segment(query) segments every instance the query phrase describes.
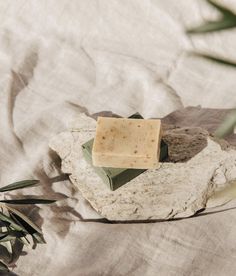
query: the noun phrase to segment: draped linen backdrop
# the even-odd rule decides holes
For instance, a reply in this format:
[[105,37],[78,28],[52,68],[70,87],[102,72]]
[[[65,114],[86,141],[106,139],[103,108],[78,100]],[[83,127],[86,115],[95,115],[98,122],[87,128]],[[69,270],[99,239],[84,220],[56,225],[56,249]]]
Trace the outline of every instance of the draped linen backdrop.
[[[234,210],[223,213],[174,222],[139,224],[110,224],[93,221],[81,221],[81,216],[85,219],[95,219],[99,217],[68,180],[64,179],[60,171],[60,160],[48,147],[48,141],[55,134],[66,129],[68,123],[81,112],[91,114],[105,110],[109,110],[122,116],[128,116],[138,110],[145,118],[162,117],[177,109],[189,106],[199,106],[213,108],[232,108],[236,106],[236,70],[214,64],[189,56],[187,52],[195,49],[218,53],[236,60],[236,32],[232,30],[214,34],[189,37],[185,34],[186,27],[194,26],[205,20],[218,17],[217,11],[203,1],[197,0],[180,1],[168,0],[109,0],[43,0],[39,1],[29,0],[0,0],[0,172],[0,184],[4,185],[13,181],[28,178],[36,178],[41,180],[42,186],[23,190],[24,195],[40,195],[49,198],[57,198],[58,202],[52,206],[41,206],[25,210],[42,228],[48,245],[39,245],[34,251],[26,247],[24,256],[20,256],[14,271],[17,275],[32,276],[71,275],[75,276],[116,275],[235,275],[236,269],[235,233],[236,229],[236,215]],[[221,1],[236,11],[236,3],[232,1]],[[203,120],[207,121],[207,115]]]

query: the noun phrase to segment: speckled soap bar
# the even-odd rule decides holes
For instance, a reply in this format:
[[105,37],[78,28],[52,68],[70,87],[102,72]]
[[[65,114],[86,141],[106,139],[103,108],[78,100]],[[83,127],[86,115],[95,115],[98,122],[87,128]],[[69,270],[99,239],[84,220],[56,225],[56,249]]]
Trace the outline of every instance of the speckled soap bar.
[[123,118],[98,117],[97,124],[96,133],[93,145],[92,154],[93,165],[99,167],[125,168],[144,169],[151,169],[159,167],[159,158],[161,135],[161,121],[158,119],[151,119],[147,120],[143,119]]

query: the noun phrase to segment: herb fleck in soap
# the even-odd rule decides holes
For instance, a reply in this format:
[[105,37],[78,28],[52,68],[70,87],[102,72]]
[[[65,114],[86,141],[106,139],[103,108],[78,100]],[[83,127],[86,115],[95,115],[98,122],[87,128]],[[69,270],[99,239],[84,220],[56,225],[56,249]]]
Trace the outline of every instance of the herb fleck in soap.
[[159,164],[159,155],[161,128],[161,121],[157,119],[143,120],[145,119],[136,119],[116,118],[98,117],[95,140],[93,145],[92,154],[93,165],[99,167],[128,168],[142,169],[157,168]]

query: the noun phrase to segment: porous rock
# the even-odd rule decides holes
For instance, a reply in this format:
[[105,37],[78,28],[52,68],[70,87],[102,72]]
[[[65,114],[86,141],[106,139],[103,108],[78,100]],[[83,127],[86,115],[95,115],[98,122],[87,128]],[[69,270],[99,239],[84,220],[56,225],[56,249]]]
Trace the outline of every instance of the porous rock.
[[[50,142],[50,147],[59,154],[62,160],[62,171],[69,174],[72,182],[80,191],[98,213],[107,219],[116,221],[137,220],[167,219],[191,216],[199,210],[206,207],[208,199],[214,192],[228,185],[228,183],[236,178],[236,150],[229,148],[224,151],[217,142],[212,140],[208,133],[202,129],[198,128],[178,128],[170,127],[163,136],[170,148],[170,162],[162,163],[160,169],[152,170],[148,170],[128,183],[121,187],[115,191],[111,191],[102,181],[83,157],[81,145],[93,137],[95,133],[96,121],[84,114],[80,114],[68,131],[59,134],[52,138]],[[211,208],[215,203],[211,201]]]

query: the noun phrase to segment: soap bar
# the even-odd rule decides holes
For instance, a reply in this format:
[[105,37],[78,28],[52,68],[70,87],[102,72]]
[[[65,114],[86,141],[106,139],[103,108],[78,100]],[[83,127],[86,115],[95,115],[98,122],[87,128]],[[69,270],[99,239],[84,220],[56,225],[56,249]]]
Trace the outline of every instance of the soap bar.
[[161,137],[161,121],[158,119],[152,119],[148,120],[142,119],[99,117],[98,116],[96,133],[93,145],[92,154],[93,165],[99,167],[126,168],[144,169],[155,168],[159,167],[159,152]]
[[[113,191],[130,181],[145,171],[147,170],[143,169],[130,169],[118,168],[94,167],[92,164],[92,150],[94,139],[89,140],[89,141],[82,145],[82,149],[84,156],[88,163],[92,166],[95,171],[102,179],[105,184]],[[160,161],[164,161],[168,156],[168,148],[166,143],[162,140],[161,142],[160,157]]]

